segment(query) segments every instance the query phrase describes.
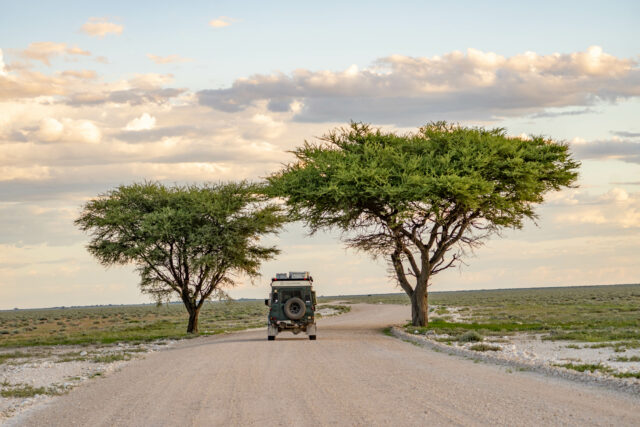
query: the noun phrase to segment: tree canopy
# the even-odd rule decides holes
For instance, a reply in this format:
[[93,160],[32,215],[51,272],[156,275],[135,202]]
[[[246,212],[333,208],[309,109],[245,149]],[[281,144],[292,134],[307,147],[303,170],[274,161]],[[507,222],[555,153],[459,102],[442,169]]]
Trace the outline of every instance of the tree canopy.
[[536,219],[535,205],[543,202],[545,193],[574,184],[579,164],[572,159],[567,145],[541,136],[529,138],[509,137],[504,129],[469,128],[436,121],[420,128],[417,132],[404,134],[383,131],[361,123],[353,123],[347,128],[334,129],[315,143],[306,143],[293,151],[298,160],[268,178],[270,195],[285,198],[292,213],[314,231],[336,227],[342,230],[349,246],[387,257],[398,283],[411,298],[414,326],[427,324],[427,289],[432,275],[457,264],[466,249],[480,244],[484,238],[506,227],[521,228],[525,219]]
[[280,251],[274,247],[260,245],[259,237],[279,231],[286,219],[279,206],[270,202],[257,185],[244,182],[236,183],[222,183],[203,186],[179,186],[169,187],[153,182],[118,187],[86,203],[75,224],[92,236],[87,250],[106,266],[117,264],[133,264],[140,273],[140,289],[160,301],[167,299],[172,295],[179,295],[189,314],[188,332],[198,332],[198,313],[207,298],[221,291],[224,286],[233,286],[239,275],[257,276],[262,261],[273,258]]

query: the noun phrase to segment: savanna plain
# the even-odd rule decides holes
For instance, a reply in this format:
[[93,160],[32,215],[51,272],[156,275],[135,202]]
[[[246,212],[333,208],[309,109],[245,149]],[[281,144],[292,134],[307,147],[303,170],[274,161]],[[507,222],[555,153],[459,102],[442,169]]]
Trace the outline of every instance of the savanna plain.
[[[446,292],[431,292],[430,297],[430,321],[428,327],[416,327],[401,323],[379,328],[379,334],[397,335],[394,331],[419,339],[406,341],[436,345],[421,350],[425,352],[450,348],[464,352],[465,358],[474,359],[474,355],[492,355],[482,361],[517,362],[505,372],[522,370],[522,364],[540,365],[598,380],[607,378],[609,387],[618,380],[620,390],[637,397],[640,380],[640,284],[601,286]],[[7,421],[24,410],[43,402],[50,402],[81,384],[96,381],[122,368],[130,361],[144,358],[151,353],[170,348],[183,340],[265,327],[267,309],[261,300],[209,302],[201,310],[199,334],[186,334],[186,315],[182,304],[82,307],[0,311],[0,422]],[[403,294],[320,297],[319,316],[338,316],[362,305],[409,305],[409,299]]]

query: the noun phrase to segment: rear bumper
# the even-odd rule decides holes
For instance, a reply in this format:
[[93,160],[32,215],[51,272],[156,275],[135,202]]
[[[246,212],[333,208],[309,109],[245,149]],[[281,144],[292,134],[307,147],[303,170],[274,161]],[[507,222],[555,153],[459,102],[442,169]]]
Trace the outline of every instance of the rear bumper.
[[287,320],[279,320],[277,321],[271,321],[270,325],[274,326],[281,330],[290,329],[300,329],[304,330],[306,328],[311,325],[315,325],[314,321],[309,322],[305,321],[306,322],[302,322]]
[[290,321],[277,321],[268,323],[268,336],[276,336],[279,332],[288,331],[294,332],[296,334],[300,332],[304,332],[310,335],[316,335],[316,326],[315,322],[302,323],[298,322]]

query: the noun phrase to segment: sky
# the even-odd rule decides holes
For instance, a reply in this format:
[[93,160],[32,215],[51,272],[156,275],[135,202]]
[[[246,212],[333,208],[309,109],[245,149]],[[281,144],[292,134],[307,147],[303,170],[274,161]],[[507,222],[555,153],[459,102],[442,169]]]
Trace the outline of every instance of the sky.
[[[640,63],[640,3],[634,1],[438,2],[358,2],[228,1],[0,2],[0,309],[150,302],[139,290],[132,266],[103,268],[85,251],[88,237],[72,225],[84,202],[117,186],[151,179],[170,184],[262,179],[293,159],[288,151],[352,120],[406,133],[437,119],[469,126],[502,127],[512,136],[543,135],[569,144],[574,157],[582,163],[578,187],[552,193],[536,209],[540,219],[492,238],[465,259],[465,265],[434,276],[431,291],[634,283],[640,282]],[[279,236],[266,239],[283,250],[278,258],[263,264],[261,279],[241,281],[229,291],[232,297],[261,298],[268,293],[269,278],[279,271],[311,271],[319,295],[399,292],[383,260],[346,249],[335,232],[310,236],[301,224],[290,224]]]

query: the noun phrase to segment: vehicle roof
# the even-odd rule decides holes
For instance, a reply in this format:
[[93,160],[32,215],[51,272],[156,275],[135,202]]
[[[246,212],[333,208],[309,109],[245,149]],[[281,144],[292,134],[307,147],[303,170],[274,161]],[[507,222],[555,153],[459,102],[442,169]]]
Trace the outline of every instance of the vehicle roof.
[[311,287],[313,283],[311,281],[303,280],[279,280],[275,281],[272,281],[271,284],[272,287],[299,287],[306,286]]

